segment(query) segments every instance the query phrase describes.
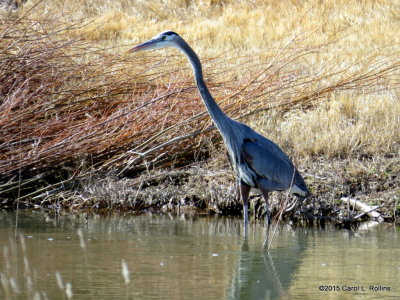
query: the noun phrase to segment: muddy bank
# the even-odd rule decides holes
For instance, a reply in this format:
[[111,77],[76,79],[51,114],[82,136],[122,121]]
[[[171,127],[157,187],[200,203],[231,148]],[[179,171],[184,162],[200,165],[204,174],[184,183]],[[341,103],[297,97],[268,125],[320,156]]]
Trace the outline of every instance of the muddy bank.
[[[70,212],[91,212],[95,213],[114,212],[138,212],[153,211],[165,213],[209,213],[229,215],[240,215],[242,208],[233,173],[223,155],[219,153],[216,157],[181,168],[148,171],[135,178],[119,178],[111,174],[93,174],[50,194],[34,199],[27,199],[19,204],[20,207],[37,207],[54,210],[62,210]],[[348,227],[374,218],[351,203],[344,202],[342,198],[349,198],[367,206],[380,214],[380,219],[389,222],[400,223],[400,193],[399,186],[400,160],[396,155],[378,158],[370,158],[337,160],[310,160],[299,167],[313,195],[303,204],[296,202],[296,198],[281,192],[275,192],[271,194],[272,214],[276,219],[282,212],[282,218],[294,222],[304,222],[319,223],[332,222],[340,226]],[[250,215],[260,218],[264,216],[263,200],[257,195],[252,195]],[[15,199],[3,199],[1,206],[8,209],[15,208]]]

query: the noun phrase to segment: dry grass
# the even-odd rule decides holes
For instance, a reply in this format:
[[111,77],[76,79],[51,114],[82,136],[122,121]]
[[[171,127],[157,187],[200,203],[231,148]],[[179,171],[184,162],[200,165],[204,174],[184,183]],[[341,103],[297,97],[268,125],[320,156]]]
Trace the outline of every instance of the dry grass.
[[398,97],[390,92],[382,92],[381,94],[359,95],[342,93],[338,95],[334,95],[326,101],[315,107],[306,111],[294,110],[284,115],[274,112],[263,114],[256,126],[264,129],[264,134],[282,145],[294,150],[297,156],[301,157],[314,156],[322,156],[327,158],[368,157],[380,155],[396,155],[400,138],[399,118],[400,114],[400,107]]
[[391,154],[398,155],[400,103],[399,99],[400,63],[397,36],[400,26],[396,13],[400,9],[399,4],[388,1],[371,1],[362,5],[348,1],[327,3],[318,1],[294,2],[290,1],[267,3],[256,1],[242,4],[238,1],[165,1],[161,4],[150,1],[55,1],[27,2],[16,12],[3,12],[0,24],[0,173],[0,192],[3,199],[18,198],[23,201],[31,201],[74,185],[76,181],[98,172],[115,172],[121,175],[140,171],[157,163],[165,166],[193,160],[208,147],[210,138],[218,138],[200,101],[186,59],[172,51],[161,51],[132,56],[123,54],[127,46],[147,39],[162,30],[173,29],[189,40],[202,58],[207,79],[213,94],[230,116],[245,120],[277,142],[299,160],[320,155],[327,157],[355,157]]

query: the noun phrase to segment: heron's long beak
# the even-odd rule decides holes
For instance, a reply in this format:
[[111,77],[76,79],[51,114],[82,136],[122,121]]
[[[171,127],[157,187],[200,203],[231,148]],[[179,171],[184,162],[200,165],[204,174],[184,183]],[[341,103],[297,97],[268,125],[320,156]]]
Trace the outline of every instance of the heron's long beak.
[[153,49],[156,43],[156,41],[154,40],[150,40],[148,41],[138,45],[131,49],[126,52],[131,53],[132,53],[140,51]]

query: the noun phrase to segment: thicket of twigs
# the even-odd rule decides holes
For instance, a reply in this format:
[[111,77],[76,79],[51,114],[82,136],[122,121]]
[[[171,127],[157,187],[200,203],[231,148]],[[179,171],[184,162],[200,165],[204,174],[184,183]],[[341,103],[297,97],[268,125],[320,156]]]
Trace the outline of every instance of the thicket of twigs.
[[[135,55],[126,55],[124,47],[113,49],[102,48],[90,40],[90,34],[82,34],[80,28],[90,25],[84,21],[68,24],[50,20],[35,20],[25,16],[20,18],[1,18],[0,26],[0,201],[18,200],[25,203],[33,203],[45,196],[75,186],[88,175],[113,173],[120,176],[133,175],[155,164],[165,166],[193,161],[199,153],[207,150],[209,138],[219,138],[201,102],[187,62],[179,55],[166,57],[154,52]],[[399,54],[380,56],[378,51],[355,63],[338,65],[336,70],[313,70],[307,63],[306,56],[335,45],[336,40],[332,39],[324,43],[306,47],[304,42],[312,37],[312,32],[306,32],[294,36],[292,40],[276,51],[276,56],[264,58],[260,57],[240,58],[234,61],[224,59],[224,55],[203,61],[206,79],[213,94],[228,115],[239,119],[264,110],[272,109],[284,112],[297,108],[306,109],[335,92],[346,90],[356,90],[371,93],[399,83],[398,73],[400,62]]]

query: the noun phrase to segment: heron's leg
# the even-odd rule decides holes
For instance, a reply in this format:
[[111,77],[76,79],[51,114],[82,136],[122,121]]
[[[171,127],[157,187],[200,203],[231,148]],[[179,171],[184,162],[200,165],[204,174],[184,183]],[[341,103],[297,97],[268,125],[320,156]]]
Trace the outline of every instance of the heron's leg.
[[265,189],[261,187],[259,187],[262,193],[265,200],[266,219],[266,224],[268,228],[269,226],[269,225],[271,222],[269,206],[269,194],[268,190]]
[[246,226],[248,223],[248,203],[249,195],[251,187],[243,183],[240,183],[240,191],[243,203],[243,208],[244,222]]

